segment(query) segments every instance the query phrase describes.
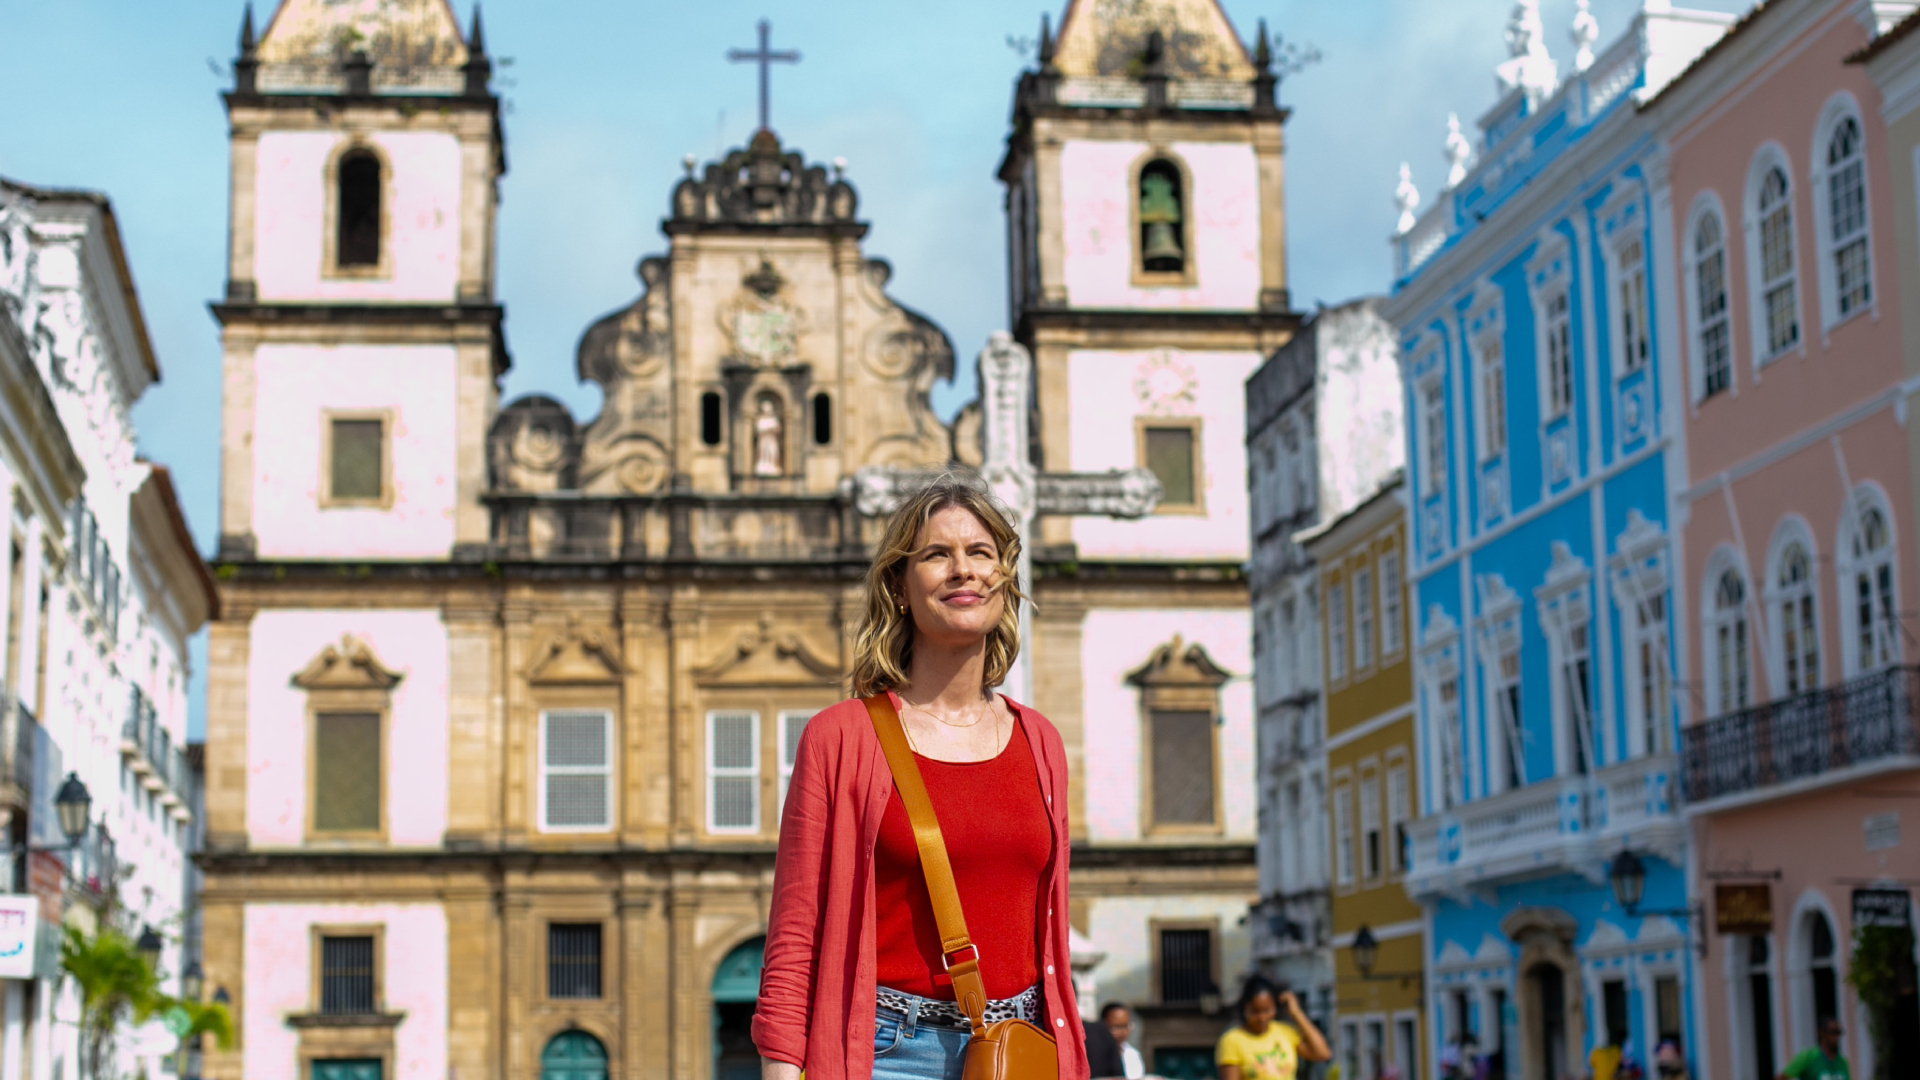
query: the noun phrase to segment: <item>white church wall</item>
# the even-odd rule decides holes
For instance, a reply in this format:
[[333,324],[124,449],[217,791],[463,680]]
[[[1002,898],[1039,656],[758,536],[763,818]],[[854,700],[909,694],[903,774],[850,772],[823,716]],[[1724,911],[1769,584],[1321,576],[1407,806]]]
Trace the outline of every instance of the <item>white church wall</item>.
[[367,645],[381,665],[403,676],[391,693],[383,789],[389,846],[439,846],[448,820],[449,658],[447,633],[437,610],[287,610],[258,612],[250,627],[247,726],[248,791],[246,816],[250,843],[255,847],[286,847],[304,844],[307,817],[309,725],[305,693],[289,681],[324,649],[349,635]]
[[1219,956],[1219,980],[1224,998],[1231,999],[1249,966],[1251,938],[1244,921],[1249,911],[1246,901],[1199,894],[1185,896],[1141,897],[1098,897],[1088,902],[1088,937],[1096,951],[1105,953],[1105,960],[1093,970],[1093,979],[1102,1002],[1115,1001],[1136,1005],[1157,1002],[1159,989],[1153,985],[1154,922],[1215,922]]
[[1143,731],[1139,691],[1125,681],[1127,674],[1146,662],[1154,649],[1179,634],[1186,642],[1203,646],[1213,661],[1235,676],[1221,688],[1222,725],[1218,728],[1220,790],[1225,839],[1251,842],[1255,835],[1254,748],[1249,616],[1245,610],[1195,609],[1095,609],[1088,611],[1082,626],[1082,657],[1087,833],[1093,842],[1121,842],[1142,840],[1145,778],[1142,774]]
[[258,141],[255,189],[254,277],[259,300],[392,301],[445,302],[457,298],[462,170],[460,145],[454,135],[440,132],[372,132],[360,138],[384,160],[387,179],[383,194],[383,273],[373,276],[328,274],[327,233],[333,222],[331,203],[336,198],[330,176],[347,135],[335,131],[287,132],[263,132]]
[[1183,162],[1193,186],[1190,198],[1193,285],[1140,287],[1133,284],[1133,171],[1150,144],[1131,141],[1067,141],[1061,152],[1062,217],[1065,248],[1063,271],[1069,304],[1076,307],[1129,308],[1257,309],[1261,285],[1259,258],[1260,230],[1258,167],[1252,146],[1244,143],[1174,143],[1164,149]]
[[1244,441],[1244,382],[1261,361],[1256,352],[1189,352],[1173,349],[1129,351],[1075,351],[1068,356],[1070,468],[1079,472],[1140,467],[1137,427],[1139,417],[1195,418],[1200,424],[1201,513],[1164,511],[1133,521],[1096,517],[1075,517],[1072,533],[1082,558],[1209,559],[1244,561],[1249,554],[1247,471]]
[[447,1063],[448,932],[445,911],[437,904],[304,905],[303,904],[246,904],[244,915],[244,980],[246,1000],[240,1037],[247,1080],[299,1080],[298,1031],[285,1022],[287,1015],[318,1011],[312,998],[314,950],[311,933],[313,926],[381,926],[381,1003],[387,1012],[405,1014],[394,1031],[394,1080],[442,1080],[451,1075]]
[[[252,530],[260,558],[412,558],[445,556],[453,544],[457,486],[457,354],[451,345],[377,346],[263,345],[255,352]],[[324,415],[329,411],[388,414],[391,503],[386,507],[322,507]]]

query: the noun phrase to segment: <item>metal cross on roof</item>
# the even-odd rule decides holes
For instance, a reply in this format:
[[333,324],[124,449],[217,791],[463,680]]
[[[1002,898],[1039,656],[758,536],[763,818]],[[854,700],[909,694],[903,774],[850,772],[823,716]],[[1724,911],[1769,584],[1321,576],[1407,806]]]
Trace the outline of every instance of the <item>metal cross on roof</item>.
[[758,88],[759,130],[770,130],[769,117],[769,81],[770,65],[776,62],[797,63],[802,58],[797,50],[787,50],[775,51],[770,48],[770,22],[763,18],[757,22],[759,44],[757,50],[730,49],[726,57],[731,62],[753,62],[758,64]]

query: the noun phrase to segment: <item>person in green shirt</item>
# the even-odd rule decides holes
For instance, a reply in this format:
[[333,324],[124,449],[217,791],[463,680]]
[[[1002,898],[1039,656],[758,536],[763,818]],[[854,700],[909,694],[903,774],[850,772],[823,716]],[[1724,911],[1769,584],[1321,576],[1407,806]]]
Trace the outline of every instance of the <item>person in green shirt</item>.
[[1818,1026],[1818,1045],[1804,1050],[1792,1058],[1780,1075],[1783,1080],[1851,1080],[1849,1066],[1840,1053],[1840,1043],[1843,1030],[1837,1018],[1829,1016],[1820,1018]]

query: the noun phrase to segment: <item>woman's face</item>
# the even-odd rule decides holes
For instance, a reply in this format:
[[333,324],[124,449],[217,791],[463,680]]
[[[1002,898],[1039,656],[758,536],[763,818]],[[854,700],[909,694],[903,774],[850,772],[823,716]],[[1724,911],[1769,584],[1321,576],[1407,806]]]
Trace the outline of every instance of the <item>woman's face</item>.
[[1275,1018],[1277,1011],[1275,1000],[1271,994],[1263,992],[1254,996],[1245,1006],[1243,1012],[1243,1020],[1247,1030],[1256,1035],[1262,1033]]
[[906,606],[918,636],[936,645],[964,648],[985,637],[999,622],[1006,601],[1000,585],[998,545],[984,524],[969,509],[949,506],[933,514],[915,537],[914,546],[903,566],[898,600]]

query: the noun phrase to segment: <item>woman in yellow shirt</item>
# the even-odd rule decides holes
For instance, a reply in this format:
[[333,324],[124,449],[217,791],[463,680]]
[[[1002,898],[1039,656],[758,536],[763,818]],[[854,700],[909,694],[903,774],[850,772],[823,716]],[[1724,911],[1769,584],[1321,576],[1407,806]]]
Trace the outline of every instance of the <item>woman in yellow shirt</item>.
[[[1327,1061],[1332,1053],[1320,1031],[1305,1014],[1293,993],[1279,990],[1262,976],[1251,976],[1243,986],[1238,1005],[1241,1024],[1224,1033],[1215,1048],[1219,1080],[1295,1080],[1300,1060]],[[1275,1019],[1284,1012],[1285,1020]]]

